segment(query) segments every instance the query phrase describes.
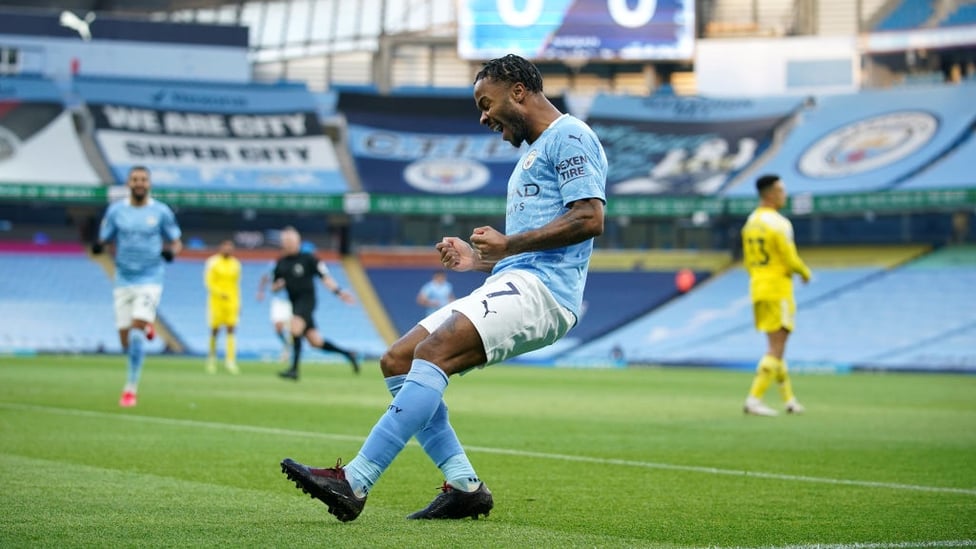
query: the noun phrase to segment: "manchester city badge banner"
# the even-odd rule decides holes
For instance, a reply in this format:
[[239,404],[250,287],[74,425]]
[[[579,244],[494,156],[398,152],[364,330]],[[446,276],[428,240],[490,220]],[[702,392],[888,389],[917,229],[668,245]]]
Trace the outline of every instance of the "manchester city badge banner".
[[[792,195],[806,193],[816,195],[870,192],[906,188],[936,188],[960,186],[971,179],[962,172],[971,173],[972,158],[965,159],[965,145],[976,117],[976,86],[963,84],[955,86],[922,86],[883,90],[865,90],[858,93],[818,97],[803,113],[775,155],[759,168],[762,172],[776,173],[783,177]],[[753,185],[740,184],[728,191],[730,196],[755,195]],[[943,172],[937,177],[929,177],[934,169]]]
[[[448,195],[505,196],[509,177],[522,152],[479,123],[479,112],[469,94],[433,96],[394,95],[384,96],[368,93],[340,92],[337,109],[346,117],[348,128],[348,143],[364,190],[372,194],[407,195],[415,194]],[[563,107],[561,99],[553,99],[557,107]]]

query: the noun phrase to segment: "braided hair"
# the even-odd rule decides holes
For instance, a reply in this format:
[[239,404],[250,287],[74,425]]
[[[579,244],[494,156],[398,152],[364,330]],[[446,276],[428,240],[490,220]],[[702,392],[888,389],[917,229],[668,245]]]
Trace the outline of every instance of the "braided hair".
[[529,92],[541,93],[543,89],[542,75],[535,65],[522,57],[512,54],[485,62],[483,68],[477,73],[474,82],[487,78],[511,84],[522,83]]

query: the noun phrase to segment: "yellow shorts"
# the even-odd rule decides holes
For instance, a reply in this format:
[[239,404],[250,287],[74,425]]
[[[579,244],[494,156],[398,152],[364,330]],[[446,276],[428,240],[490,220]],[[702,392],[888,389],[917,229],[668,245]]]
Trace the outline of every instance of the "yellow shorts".
[[796,307],[794,299],[783,299],[785,300],[765,301],[758,301],[753,303],[755,326],[758,331],[769,333],[783,329],[792,332],[794,328]]
[[209,327],[214,328],[225,326],[234,327],[238,324],[240,308],[239,303],[225,300],[209,300],[208,313]]

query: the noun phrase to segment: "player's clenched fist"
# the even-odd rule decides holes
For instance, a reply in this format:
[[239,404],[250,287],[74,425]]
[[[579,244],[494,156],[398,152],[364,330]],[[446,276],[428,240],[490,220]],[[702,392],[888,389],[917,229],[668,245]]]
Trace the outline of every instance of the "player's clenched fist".
[[507,256],[508,237],[488,225],[474,229],[470,240],[482,260],[492,262],[500,260]]
[[456,237],[444,237],[435,247],[441,255],[441,263],[447,268],[460,272],[472,270],[475,266],[478,260],[475,250],[466,242]]

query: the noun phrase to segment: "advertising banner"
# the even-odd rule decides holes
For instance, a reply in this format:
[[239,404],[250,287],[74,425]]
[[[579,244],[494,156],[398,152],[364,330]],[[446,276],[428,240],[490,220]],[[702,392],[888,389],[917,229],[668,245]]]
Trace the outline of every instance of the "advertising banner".
[[52,82],[38,78],[20,78],[11,76],[0,78],[0,183],[70,184],[84,186],[94,186],[101,183],[83,150],[73,123],[71,113],[64,108],[61,91]]
[[131,167],[142,164],[151,170],[154,186],[161,189],[191,189],[196,191],[342,194],[349,188],[341,173],[334,148],[318,122],[314,98],[303,88],[293,86],[185,87],[165,85],[79,82],[78,90],[86,102],[95,125],[95,140],[119,183],[124,182]]
[[520,2],[513,0],[462,0],[458,9],[458,51],[461,58],[474,60],[496,58],[511,52],[530,59],[673,60],[690,60],[694,53],[695,19],[695,0],[527,0]]
[[789,117],[801,104],[798,99],[714,99],[695,97],[658,96],[644,97],[600,96],[594,101],[587,121],[601,139],[609,160],[608,195],[679,195],[708,196],[717,193],[739,172],[750,165],[770,144],[776,126]]
[[[963,84],[955,86],[923,86],[886,90],[867,90],[854,94],[817,97],[814,106],[804,111],[776,154],[759,168],[760,172],[780,174],[791,194],[838,194],[876,191],[896,188],[929,167],[963,140],[976,116],[976,103],[972,102],[976,86]],[[730,196],[755,196],[753,185],[741,184],[729,190]]]
[[[397,215],[505,215],[505,197],[491,197],[438,195],[331,195],[290,193],[286,194],[198,191],[166,189],[154,189],[154,196],[172,206],[241,209],[361,213]],[[866,210],[877,213],[894,212],[947,211],[976,207],[976,187],[965,189],[939,189],[815,196],[812,201],[791,200],[785,209],[792,215],[827,214],[863,214]],[[607,212],[609,216],[627,216],[637,218],[670,218],[691,216],[698,212],[714,215],[746,216],[756,207],[755,198],[688,197],[670,196],[632,196],[613,199],[608,203]],[[102,204],[125,195],[124,190],[116,186],[111,194],[106,187],[57,184],[0,184],[0,201],[39,201],[67,204]]]
[[[479,113],[471,96],[381,96],[369,94],[342,92],[339,99],[338,110],[346,116],[349,133],[349,146],[364,190],[370,193],[390,194],[474,195],[500,197],[506,196],[508,179],[522,152],[479,123]],[[560,108],[563,102],[553,100]]]

